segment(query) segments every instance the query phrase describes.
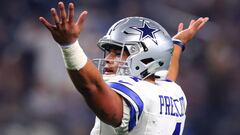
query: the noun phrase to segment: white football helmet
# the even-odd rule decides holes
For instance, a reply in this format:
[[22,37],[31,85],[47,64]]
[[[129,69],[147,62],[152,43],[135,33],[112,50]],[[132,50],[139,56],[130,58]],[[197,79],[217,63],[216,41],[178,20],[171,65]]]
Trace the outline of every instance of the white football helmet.
[[[161,25],[154,21],[150,19],[142,17],[128,17],[119,21],[112,25],[105,36],[99,40],[98,45],[101,49],[105,51],[112,47],[119,47],[123,50],[127,50],[130,55],[124,63],[120,65],[117,74],[124,75],[130,75],[138,77],[143,79],[151,75],[160,70],[168,70],[169,65],[172,52],[173,48],[173,43],[171,38],[165,29]],[[97,65],[100,66],[101,64]],[[123,62],[124,61],[118,61]],[[96,59],[99,60],[101,59]]]

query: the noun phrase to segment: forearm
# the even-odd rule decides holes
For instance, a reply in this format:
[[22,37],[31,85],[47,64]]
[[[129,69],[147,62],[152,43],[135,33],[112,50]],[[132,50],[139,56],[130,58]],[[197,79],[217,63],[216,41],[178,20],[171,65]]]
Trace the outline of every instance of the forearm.
[[182,53],[182,48],[180,46],[176,45],[174,45],[173,56],[172,54],[171,61],[168,71],[167,79],[169,80],[176,81],[177,77],[178,77],[179,69],[180,58]]
[[92,60],[88,60],[85,66],[79,70],[74,70],[68,69],[68,72],[71,79],[73,83],[77,89],[81,94],[85,95],[92,92],[92,91],[101,90],[101,85],[99,84],[103,84],[105,83],[102,78],[102,76],[96,68],[94,64],[90,61]]
[[[178,32],[173,38],[173,39],[177,39],[181,41],[184,44],[180,45],[180,46],[176,45],[174,47],[173,55],[171,59],[171,63],[168,72],[167,79],[174,81],[176,81],[177,77],[178,77],[179,67],[179,63],[182,51],[183,51],[185,46],[182,45],[186,44],[185,45],[194,37],[198,30],[200,30],[205,24],[208,20],[209,19],[208,17],[204,17],[204,18],[201,17],[196,20],[191,20],[190,24],[189,24],[188,28],[184,29],[184,27],[183,23],[180,23],[178,26]],[[182,46],[182,48],[180,47],[181,46]]]

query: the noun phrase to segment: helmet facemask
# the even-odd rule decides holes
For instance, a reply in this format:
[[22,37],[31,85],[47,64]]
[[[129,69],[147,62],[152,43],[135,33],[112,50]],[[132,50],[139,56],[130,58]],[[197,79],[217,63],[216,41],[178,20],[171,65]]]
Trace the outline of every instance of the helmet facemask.
[[[130,75],[131,73],[130,74],[130,69],[126,61],[126,59],[123,59],[124,50],[128,55],[127,49],[126,51],[126,47],[121,47],[115,44],[110,44],[109,43],[102,45],[102,46],[101,50],[102,49],[104,53],[104,58],[100,59],[94,59],[93,61],[101,73],[104,74],[106,73],[105,65],[108,63],[113,63],[108,65],[113,65],[113,66],[115,70],[113,70],[114,72],[114,74],[119,75]],[[109,53],[111,49],[118,50],[120,50],[120,55],[119,59],[112,60],[110,59],[106,59],[107,53],[108,51]]]

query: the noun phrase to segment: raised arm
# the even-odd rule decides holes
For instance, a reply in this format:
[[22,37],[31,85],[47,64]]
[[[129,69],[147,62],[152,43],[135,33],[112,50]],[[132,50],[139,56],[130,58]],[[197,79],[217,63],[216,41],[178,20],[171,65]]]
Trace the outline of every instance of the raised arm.
[[[180,40],[183,44],[181,45],[187,45],[187,44],[196,34],[205,24],[208,20],[209,18],[207,17],[203,18],[201,17],[196,20],[191,20],[190,24],[189,24],[188,28],[184,29],[184,25],[185,24],[181,23],[178,25],[178,33],[172,38],[175,39]],[[180,58],[183,50],[183,46],[175,44],[174,43],[174,48],[171,60],[171,63],[168,70],[167,79],[169,80],[176,81],[177,77],[178,77],[179,67]]]
[[96,68],[94,64],[88,59],[84,52],[78,44],[77,40],[82,30],[84,22],[88,12],[84,11],[79,15],[78,20],[74,23],[74,4],[70,3],[68,6],[68,13],[66,13],[65,8],[63,2],[59,2],[58,6],[59,6],[60,13],[59,16],[55,8],[51,8],[51,15],[54,21],[54,24],[49,23],[45,18],[41,17],[39,19],[42,24],[50,31],[54,39],[59,45],[62,49],[65,62],[68,72],[72,81],[77,89],[84,97],[86,101],[89,106],[102,121],[113,126],[120,126],[123,113],[122,108],[122,98],[116,93],[112,90],[108,86],[103,80],[102,76]]

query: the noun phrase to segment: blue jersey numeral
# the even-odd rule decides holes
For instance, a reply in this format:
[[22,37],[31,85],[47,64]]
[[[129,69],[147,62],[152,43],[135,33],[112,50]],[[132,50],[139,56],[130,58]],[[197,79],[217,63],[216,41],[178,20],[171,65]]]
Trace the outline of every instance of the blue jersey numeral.
[[177,123],[176,124],[175,129],[172,135],[180,135],[181,123],[179,122]]

